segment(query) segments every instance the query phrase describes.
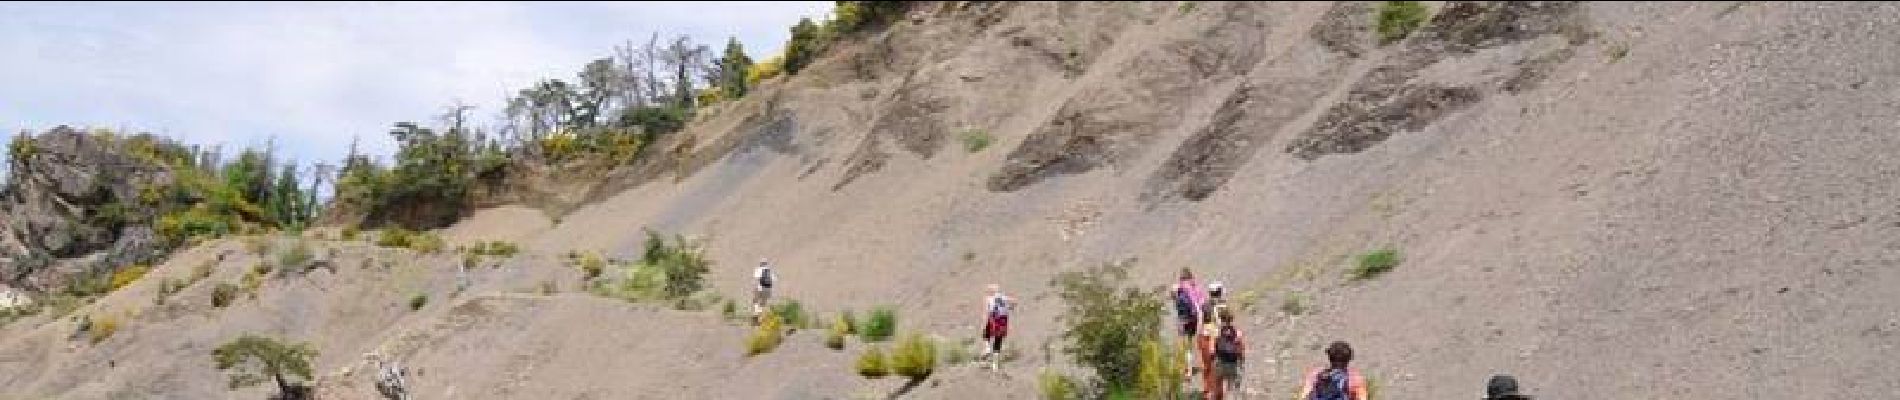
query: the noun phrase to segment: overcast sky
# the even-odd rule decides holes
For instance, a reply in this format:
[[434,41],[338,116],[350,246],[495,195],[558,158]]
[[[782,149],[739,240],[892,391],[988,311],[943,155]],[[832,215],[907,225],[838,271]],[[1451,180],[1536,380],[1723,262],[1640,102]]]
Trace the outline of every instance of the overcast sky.
[[799,16],[822,17],[833,2],[479,3],[6,3],[0,3],[0,124],[7,141],[20,130],[41,131],[60,124],[121,128],[165,134],[193,143],[222,144],[227,148],[261,145],[274,135],[279,150],[304,161],[340,159],[353,135],[361,138],[366,151],[387,156],[395,146],[385,135],[392,121],[424,121],[457,99],[478,107],[477,112],[488,122],[508,94],[542,78],[570,79],[586,61],[611,54],[611,47],[628,39],[643,40],[651,33],[686,34],[719,48],[728,37],[738,37],[756,60],[778,51]]

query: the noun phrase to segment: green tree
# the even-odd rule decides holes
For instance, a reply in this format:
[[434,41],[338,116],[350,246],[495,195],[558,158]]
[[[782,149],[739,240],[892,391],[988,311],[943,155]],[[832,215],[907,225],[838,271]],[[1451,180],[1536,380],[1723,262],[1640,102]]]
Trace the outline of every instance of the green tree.
[[796,74],[814,60],[818,54],[820,45],[819,40],[819,27],[808,18],[801,18],[798,23],[791,28],[791,36],[786,47],[784,71],[789,74]]
[[1059,318],[1064,327],[1060,337],[1066,341],[1062,350],[1080,365],[1094,370],[1098,384],[1111,392],[1135,390],[1140,377],[1143,343],[1158,337],[1164,305],[1160,289],[1144,290],[1122,286],[1128,275],[1128,263],[1119,263],[1057,274],[1051,282],[1066,308]]
[[274,382],[283,398],[298,398],[306,390],[304,386],[293,382],[290,378],[298,378],[307,381],[313,378],[311,361],[318,353],[307,343],[284,343],[271,338],[247,334],[219,347],[212,352],[217,368],[222,371],[235,369],[230,376],[229,386],[233,389],[261,384],[267,379]]
[[746,54],[741,43],[735,37],[730,37],[724,50],[723,56],[719,61],[719,84],[729,97],[735,99],[743,96],[748,92],[747,72],[751,70],[754,63]]

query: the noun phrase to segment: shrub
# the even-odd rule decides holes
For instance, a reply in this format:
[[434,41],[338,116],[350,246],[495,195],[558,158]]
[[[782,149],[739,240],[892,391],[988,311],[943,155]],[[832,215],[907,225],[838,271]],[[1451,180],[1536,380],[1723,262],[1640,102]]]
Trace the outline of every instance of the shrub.
[[413,239],[414,233],[406,229],[399,227],[384,229],[377,235],[376,245],[383,247],[398,248],[406,248],[410,247]]
[[1182,385],[1185,380],[1180,371],[1186,370],[1186,362],[1178,347],[1166,345],[1158,338],[1151,338],[1142,341],[1140,349],[1141,353],[1140,371],[1135,390],[1142,398],[1165,399],[1179,398],[1182,394]]
[[212,352],[217,370],[237,369],[229,378],[229,387],[233,389],[257,385],[268,380],[273,381],[281,392],[276,398],[303,398],[293,394],[308,390],[288,380],[288,378],[300,378],[307,381],[313,378],[311,363],[318,353],[308,343],[287,343],[264,337],[245,335],[237,339],[220,346]]
[[1427,11],[1421,3],[1416,1],[1387,1],[1382,3],[1377,13],[1376,27],[1381,43],[1391,43],[1405,38],[1425,20]]
[[721,311],[722,317],[728,320],[736,319],[738,316],[736,303],[729,299],[722,300]]
[[888,340],[895,334],[897,323],[897,314],[893,308],[886,306],[873,309],[860,332],[863,340],[867,342],[880,342]]
[[1372,278],[1390,271],[1398,265],[1401,260],[1397,251],[1393,249],[1380,249],[1362,255],[1358,257],[1356,265],[1347,271],[1349,278],[1353,280],[1363,280]]
[[494,242],[477,243],[475,248],[477,254],[489,256],[511,257],[519,253],[519,247],[515,243],[503,241],[492,241]]
[[785,60],[784,56],[782,55],[776,55],[754,65],[746,71],[746,75],[747,85],[755,87],[762,81],[776,77],[782,73]]
[[408,303],[409,309],[413,311],[418,310],[426,305],[428,301],[428,296],[425,294],[415,294],[410,299]]
[[433,233],[425,232],[415,234],[411,236],[407,247],[414,251],[425,254],[434,254],[440,252],[445,246],[445,241],[438,235]]
[[782,342],[783,322],[778,316],[768,312],[761,317],[760,323],[748,342],[747,355],[752,356],[770,352]]
[[670,242],[656,233],[649,231],[640,265],[655,268],[664,274],[664,293],[669,298],[685,297],[703,288],[703,275],[710,270],[710,261],[705,259],[702,248],[697,244],[688,242],[683,236],[675,235]]
[[578,258],[576,264],[578,268],[580,268],[584,275],[584,280],[592,280],[600,276],[607,263],[597,254],[591,252]]
[[988,132],[980,129],[967,129],[960,136],[962,142],[966,150],[971,153],[979,152],[988,147],[991,143],[993,138]]
[[1038,384],[1043,400],[1075,400],[1080,399],[1080,389],[1075,381],[1068,376],[1049,369],[1043,369],[1038,379]]
[[151,268],[145,265],[133,265],[114,272],[110,278],[109,291],[116,291],[136,281],[144,276]]
[[110,315],[106,315],[92,320],[89,330],[91,343],[98,343],[114,335],[120,327],[120,322],[117,317]]
[[341,230],[341,239],[345,241],[355,241],[360,237],[361,229],[353,225],[345,227]]
[[935,340],[916,333],[912,333],[901,340],[894,347],[890,360],[891,368],[896,374],[915,380],[921,380],[926,378],[934,372],[937,362],[937,345]]
[[1165,308],[1160,291],[1122,287],[1128,276],[1129,263],[1112,263],[1088,269],[1064,272],[1056,275],[1051,282],[1066,305],[1058,320],[1064,325],[1060,337],[1066,342],[1062,350],[1080,365],[1094,371],[1098,385],[1110,390],[1129,389],[1137,384],[1142,356],[1143,341],[1157,337],[1161,326],[1160,316]]
[[835,350],[842,350],[845,345],[845,337],[850,334],[848,326],[843,317],[839,317],[838,319],[834,320],[825,338],[825,347]]
[[840,320],[845,326],[847,336],[848,335],[857,335],[861,330],[861,325],[853,310],[846,309],[840,315]]
[[772,313],[778,316],[784,321],[786,325],[797,328],[802,328],[810,326],[809,322],[800,302],[787,299],[772,307]]
[[283,267],[286,271],[302,271],[310,266],[310,261],[315,257],[311,248],[304,240],[296,239],[278,256],[278,264]]
[[240,286],[229,283],[219,283],[213,289],[211,297],[211,303],[214,308],[222,308],[231,304],[241,290]]
[[862,376],[873,379],[878,379],[887,376],[890,372],[883,352],[877,346],[869,346],[856,363],[857,372]]

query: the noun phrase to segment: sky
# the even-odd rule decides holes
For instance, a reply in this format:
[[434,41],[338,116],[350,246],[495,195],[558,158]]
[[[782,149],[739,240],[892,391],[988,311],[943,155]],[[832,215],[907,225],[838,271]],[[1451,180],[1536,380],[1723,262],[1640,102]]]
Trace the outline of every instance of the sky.
[[387,158],[396,145],[386,134],[394,121],[429,121],[456,101],[473,105],[482,121],[495,121],[506,96],[542,78],[572,79],[586,61],[611,55],[612,47],[629,40],[643,41],[656,31],[663,37],[684,33],[717,49],[736,36],[755,60],[778,53],[798,17],[823,18],[834,2],[618,2],[338,3],[328,2],[32,3],[4,2],[0,6],[0,124],[5,142],[21,130],[42,131],[61,124],[157,133],[192,143],[237,148],[274,144],[279,151],[304,163],[340,160],[356,136],[365,152]]

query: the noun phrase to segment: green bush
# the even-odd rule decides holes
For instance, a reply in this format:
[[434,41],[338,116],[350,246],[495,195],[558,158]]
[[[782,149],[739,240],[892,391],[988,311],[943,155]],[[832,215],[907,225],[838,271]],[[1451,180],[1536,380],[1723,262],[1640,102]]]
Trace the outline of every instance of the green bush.
[[1123,286],[1128,277],[1129,263],[1114,263],[1092,268],[1057,274],[1050,282],[1066,305],[1059,318],[1062,328],[1060,338],[1065,342],[1062,351],[1074,359],[1077,364],[1094,371],[1098,386],[1111,391],[1133,389],[1139,379],[1143,342],[1159,336],[1164,297],[1159,289],[1145,290]]
[[230,305],[242,289],[237,285],[226,282],[220,282],[213,288],[211,296],[211,303],[214,308],[222,308]]
[[353,225],[342,228],[341,239],[345,241],[355,241],[360,237],[361,229]]
[[1049,369],[1043,369],[1038,379],[1038,384],[1043,400],[1077,400],[1081,398],[1080,389],[1076,382],[1068,376]]
[[722,300],[721,311],[722,317],[728,320],[736,319],[738,316],[736,303],[729,299]]
[[835,350],[842,350],[845,345],[846,336],[850,335],[848,325],[842,317],[833,321],[825,339],[825,347]]
[[895,345],[890,359],[891,369],[897,374],[915,380],[921,380],[930,376],[935,370],[937,362],[937,341],[920,334],[912,333],[901,340]]
[[414,251],[425,254],[433,254],[441,252],[445,246],[445,242],[439,235],[429,232],[423,232],[412,235],[407,247]]
[[399,227],[393,227],[381,231],[377,237],[376,245],[384,247],[397,248],[409,248],[413,240],[414,233],[406,229]]
[[310,266],[310,261],[315,258],[312,249],[304,240],[298,239],[293,239],[287,249],[279,254],[278,264],[283,267],[286,271],[302,271]]
[[880,342],[888,340],[895,335],[897,324],[897,314],[894,308],[886,306],[873,309],[860,332],[863,340],[867,342]]
[[1163,399],[1180,398],[1183,394],[1184,377],[1180,372],[1186,370],[1187,364],[1180,347],[1171,346],[1163,343],[1159,338],[1150,338],[1142,341],[1140,349],[1141,353],[1140,371],[1135,390],[1142,398]]
[[590,252],[575,259],[576,266],[583,272],[584,280],[593,280],[601,275],[606,266],[605,260],[596,253]]
[[845,333],[848,335],[856,335],[860,333],[861,329],[861,324],[854,311],[847,309],[840,314],[840,320],[845,326]]
[[1378,11],[1376,25],[1381,43],[1391,43],[1403,39],[1424,22],[1427,12],[1424,6],[1418,1],[1384,1]]
[[114,272],[111,277],[108,291],[116,291],[140,279],[150,270],[150,266],[140,265],[133,265]]
[[675,235],[670,242],[656,233],[649,231],[640,265],[655,268],[663,274],[665,282],[664,293],[667,298],[677,298],[690,295],[703,289],[703,275],[710,270],[710,262],[704,257],[703,250],[698,244],[688,242],[683,236]]
[[796,300],[787,299],[780,302],[772,306],[772,313],[779,316],[785,323],[788,326],[796,328],[802,328],[810,326],[810,324],[800,302]]
[[88,331],[90,334],[90,342],[96,344],[114,335],[120,329],[120,321],[118,317],[109,314],[92,320]]
[[862,376],[867,378],[876,379],[882,378],[889,375],[890,371],[885,357],[882,351],[876,346],[869,346],[861,356],[855,365],[858,373]]
[[1400,263],[1401,259],[1396,249],[1380,249],[1362,255],[1358,257],[1356,265],[1347,271],[1349,278],[1353,280],[1363,280],[1372,278],[1390,271]]
[[782,342],[783,334],[783,321],[776,315],[769,312],[762,316],[761,321],[752,336],[748,339],[747,356],[753,356],[769,352],[776,348]]
[[217,370],[235,370],[229,378],[229,387],[233,389],[257,385],[269,381],[274,382],[280,393],[272,398],[299,398],[293,394],[300,388],[308,392],[308,386],[300,385],[287,379],[298,378],[308,381],[314,377],[311,363],[317,356],[317,351],[307,343],[289,343],[249,334],[220,346],[212,352]]
[[428,301],[428,296],[425,294],[414,294],[408,302],[409,309],[413,311],[418,310],[426,305]]
[[991,135],[986,131],[979,129],[970,129],[964,131],[960,136],[966,151],[973,153],[982,151],[990,145],[993,139]]

